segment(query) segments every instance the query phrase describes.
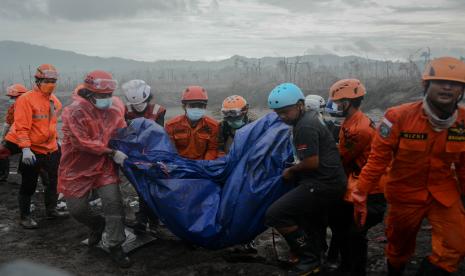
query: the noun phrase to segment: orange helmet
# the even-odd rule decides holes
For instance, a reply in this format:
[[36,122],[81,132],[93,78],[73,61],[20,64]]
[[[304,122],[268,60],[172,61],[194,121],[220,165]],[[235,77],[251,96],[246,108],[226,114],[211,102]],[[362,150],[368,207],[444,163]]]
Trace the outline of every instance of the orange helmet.
[[332,85],[329,91],[329,96],[332,101],[335,101],[343,99],[352,99],[364,96],[366,94],[366,90],[362,83],[357,79],[344,79],[338,81]]
[[465,63],[455,58],[451,57],[442,57],[432,60],[425,68],[423,74],[422,79],[426,81],[429,80],[444,80],[460,82],[465,84]]
[[12,97],[17,97],[27,92],[28,90],[24,85],[20,84],[16,84],[9,86],[7,89],[7,96]]
[[84,87],[88,90],[95,93],[106,94],[112,93],[117,87],[117,81],[113,78],[111,74],[105,71],[101,70],[96,70],[91,72],[86,76],[86,77],[84,81]]
[[49,64],[43,64],[38,67],[34,76],[38,79],[55,79],[55,81],[58,77],[58,73],[56,69],[53,65]]
[[190,86],[186,88],[187,89],[183,92],[181,100],[183,104],[187,101],[194,101],[207,102],[208,100],[208,96],[207,92],[203,87],[199,86]]
[[248,105],[246,100],[241,96],[235,95],[233,95],[228,97],[223,101],[221,110],[225,118],[226,117],[236,117],[242,115],[247,109]]

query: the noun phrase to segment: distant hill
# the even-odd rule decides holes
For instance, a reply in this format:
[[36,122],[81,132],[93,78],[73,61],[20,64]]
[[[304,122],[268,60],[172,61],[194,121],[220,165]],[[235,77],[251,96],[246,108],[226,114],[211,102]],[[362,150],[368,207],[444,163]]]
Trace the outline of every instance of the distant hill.
[[[251,58],[236,55],[224,60],[211,61],[162,60],[150,62],[111,57],[105,58],[80,54],[70,51],[59,50],[16,41],[0,41],[0,94],[9,85],[15,82],[22,82],[31,87],[31,76],[38,65],[44,63],[50,63],[56,66],[60,74],[58,93],[66,103],[70,101],[70,93],[83,78],[84,74],[92,70],[101,69],[111,71],[120,83],[136,78],[144,80],[151,85],[155,94],[155,100],[167,106],[179,106],[181,92],[189,85],[203,85],[208,91],[211,105],[218,109],[225,97],[232,94],[240,94],[247,98],[251,106],[265,107],[268,93],[277,84],[283,82],[294,82],[302,88],[305,94],[318,94],[326,97],[329,86],[340,78],[360,78],[365,84],[369,92],[365,105],[369,109],[386,107],[406,100],[418,97],[420,73],[424,65],[421,61],[400,62],[396,61],[382,61],[354,56],[318,55],[310,55],[291,57],[273,57]],[[121,91],[117,90],[116,94],[121,96]]]
[[[279,61],[283,60],[283,57],[277,57],[249,58],[235,55],[228,59],[217,61],[196,61],[174,60],[163,60],[151,62],[138,61],[114,57],[110,58],[105,58],[94,56],[90,56],[68,51],[53,49],[42,46],[34,45],[22,42],[8,41],[0,41],[0,80],[4,80],[21,81],[23,77],[29,75],[29,67],[32,72],[38,65],[44,63],[50,63],[55,65],[61,74],[71,77],[80,77],[86,72],[96,69],[108,70],[117,74],[124,74],[136,71],[157,70],[168,68],[174,70],[210,70],[215,71],[230,67],[239,67],[248,64],[259,64],[263,68],[276,66]],[[349,62],[360,60],[367,62],[366,59],[354,56],[341,57],[334,55],[306,55],[299,57],[290,57],[285,59],[289,63],[293,63],[297,60],[302,63],[311,63],[320,66],[337,66]]]

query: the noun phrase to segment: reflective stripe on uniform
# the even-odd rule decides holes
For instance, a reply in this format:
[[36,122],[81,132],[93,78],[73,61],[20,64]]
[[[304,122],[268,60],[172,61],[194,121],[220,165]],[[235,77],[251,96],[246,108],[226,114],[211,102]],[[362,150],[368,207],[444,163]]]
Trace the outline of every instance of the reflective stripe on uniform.
[[157,115],[161,107],[159,104],[155,104],[153,110],[152,114]]

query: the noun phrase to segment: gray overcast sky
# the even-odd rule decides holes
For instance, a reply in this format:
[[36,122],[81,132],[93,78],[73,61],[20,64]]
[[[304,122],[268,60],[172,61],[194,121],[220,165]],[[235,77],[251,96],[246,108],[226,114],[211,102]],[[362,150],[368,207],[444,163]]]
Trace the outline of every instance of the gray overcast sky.
[[421,47],[431,46],[433,56],[444,55],[465,56],[465,0],[392,0],[388,1],[374,0],[0,0],[0,40],[22,41],[75,52],[106,57],[113,56],[149,61],[163,59],[213,60],[231,57],[235,54],[251,57],[274,56],[287,56],[330,53],[342,55],[359,55],[374,58],[396,58],[404,59]]

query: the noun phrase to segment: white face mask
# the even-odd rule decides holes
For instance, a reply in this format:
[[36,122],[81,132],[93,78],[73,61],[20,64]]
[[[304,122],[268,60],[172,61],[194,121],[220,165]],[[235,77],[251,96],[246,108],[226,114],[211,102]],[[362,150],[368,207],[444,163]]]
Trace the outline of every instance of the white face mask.
[[147,106],[147,102],[142,102],[144,103],[137,104],[133,104],[132,106],[137,112],[141,112],[145,110]]

